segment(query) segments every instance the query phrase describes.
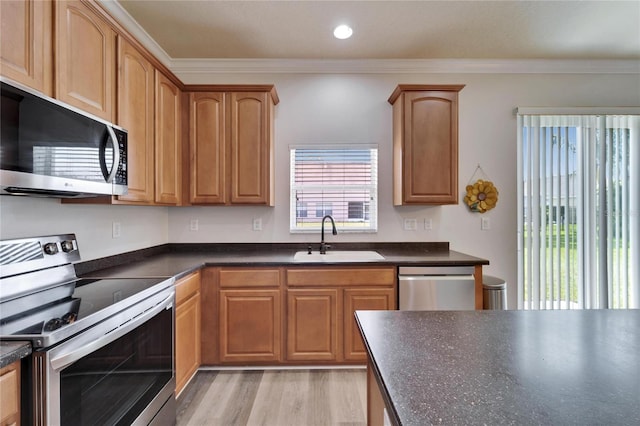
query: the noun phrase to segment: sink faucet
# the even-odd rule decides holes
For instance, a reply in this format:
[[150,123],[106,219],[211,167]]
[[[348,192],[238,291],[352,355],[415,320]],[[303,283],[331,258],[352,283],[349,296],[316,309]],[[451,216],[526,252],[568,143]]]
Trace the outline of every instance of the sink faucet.
[[320,254],[326,254],[326,249],[331,247],[327,244],[324,242],[324,226],[326,218],[330,219],[332,226],[332,233],[333,235],[337,235],[337,231],[334,220],[330,215],[325,215],[322,220],[321,233]]

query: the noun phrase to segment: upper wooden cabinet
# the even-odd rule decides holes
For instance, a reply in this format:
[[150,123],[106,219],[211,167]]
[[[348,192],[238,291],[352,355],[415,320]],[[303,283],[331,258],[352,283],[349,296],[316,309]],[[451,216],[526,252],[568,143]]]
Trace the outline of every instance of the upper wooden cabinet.
[[224,204],[227,198],[226,193],[226,174],[225,123],[225,93],[217,92],[199,92],[190,94],[189,102],[190,114],[190,203],[195,204]]
[[128,150],[127,154],[128,172],[128,194],[117,197],[118,201],[147,204],[153,203],[155,194],[154,189],[154,102],[155,94],[154,75],[155,69],[149,61],[129,42],[121,36],[118,39],[118,57],[117,124],[128,130]]
[[52,1],[34,0],[6,1],[2,0],[0,4],[0,19],[1,23],[0,46],[0,67],[2,75],[51,96],[52,92],[52,21],[53,5]]
[[179,88],[170,80],[160,72],[156,70],[155,121],[155,203],[177,205],[181,203],[182,168],[181,163],[182,156],[181,131],[181,93]]
[[116,33],[95,11],[82,2],[58,0],[55,4],[55,87],[54,95],[58,99],[111,122],[114,122],[116,54]]
[[394,205],[429,204],[458,204],[458,93],[465,85],[399,85],[388,100],[393,106],[393,127]]
[[274,87],[270,86],[208,86],[190,94],[190,127],[189,131],[191,167],[190,180],[190,204],[231,204],[274,205],[274,179],[273,110],[278,101]]

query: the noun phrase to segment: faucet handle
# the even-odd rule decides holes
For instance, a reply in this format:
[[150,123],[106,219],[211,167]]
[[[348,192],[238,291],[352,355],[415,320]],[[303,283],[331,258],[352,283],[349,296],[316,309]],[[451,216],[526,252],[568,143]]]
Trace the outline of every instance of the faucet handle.
[[308,245],[307,250],[308,248],[308,252],[307,254],[311,255],[312,253],[312,246],[310,245]]

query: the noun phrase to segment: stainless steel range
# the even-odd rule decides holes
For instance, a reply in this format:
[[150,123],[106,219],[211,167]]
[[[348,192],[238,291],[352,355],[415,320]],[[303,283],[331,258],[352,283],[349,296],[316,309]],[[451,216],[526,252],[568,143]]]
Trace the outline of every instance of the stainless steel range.
[[174,322],[174,280],[153,278],[135,279],[78,279],[72,263],[80,260],[78,245],[74,234],[25,239],[0,241],[0,340],[29,340],[33,348],[33,354],[23,361],[24,374],[22,379],[23,393],[22,424],[49,425],[175,425]]

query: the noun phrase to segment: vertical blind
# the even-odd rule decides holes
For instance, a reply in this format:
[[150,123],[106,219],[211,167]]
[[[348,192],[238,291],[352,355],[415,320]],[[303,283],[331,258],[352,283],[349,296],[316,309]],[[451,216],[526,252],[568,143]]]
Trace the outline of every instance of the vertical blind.
[[640,308],[640,221],[639,217],[640,195],[640,115],[546,115],[518,114],[518,295],[518,308],[523,309]]
[[290,203],[290,231],[295,232],[316,231],[320,229],[322,218],[326,215],[331,215],[335,221],[337,229],[344,232],[372,232],[377,230],[377,167],[378,161],[377,146],[337,146],[291,147],[290,152],[290,186],[291,190]]

